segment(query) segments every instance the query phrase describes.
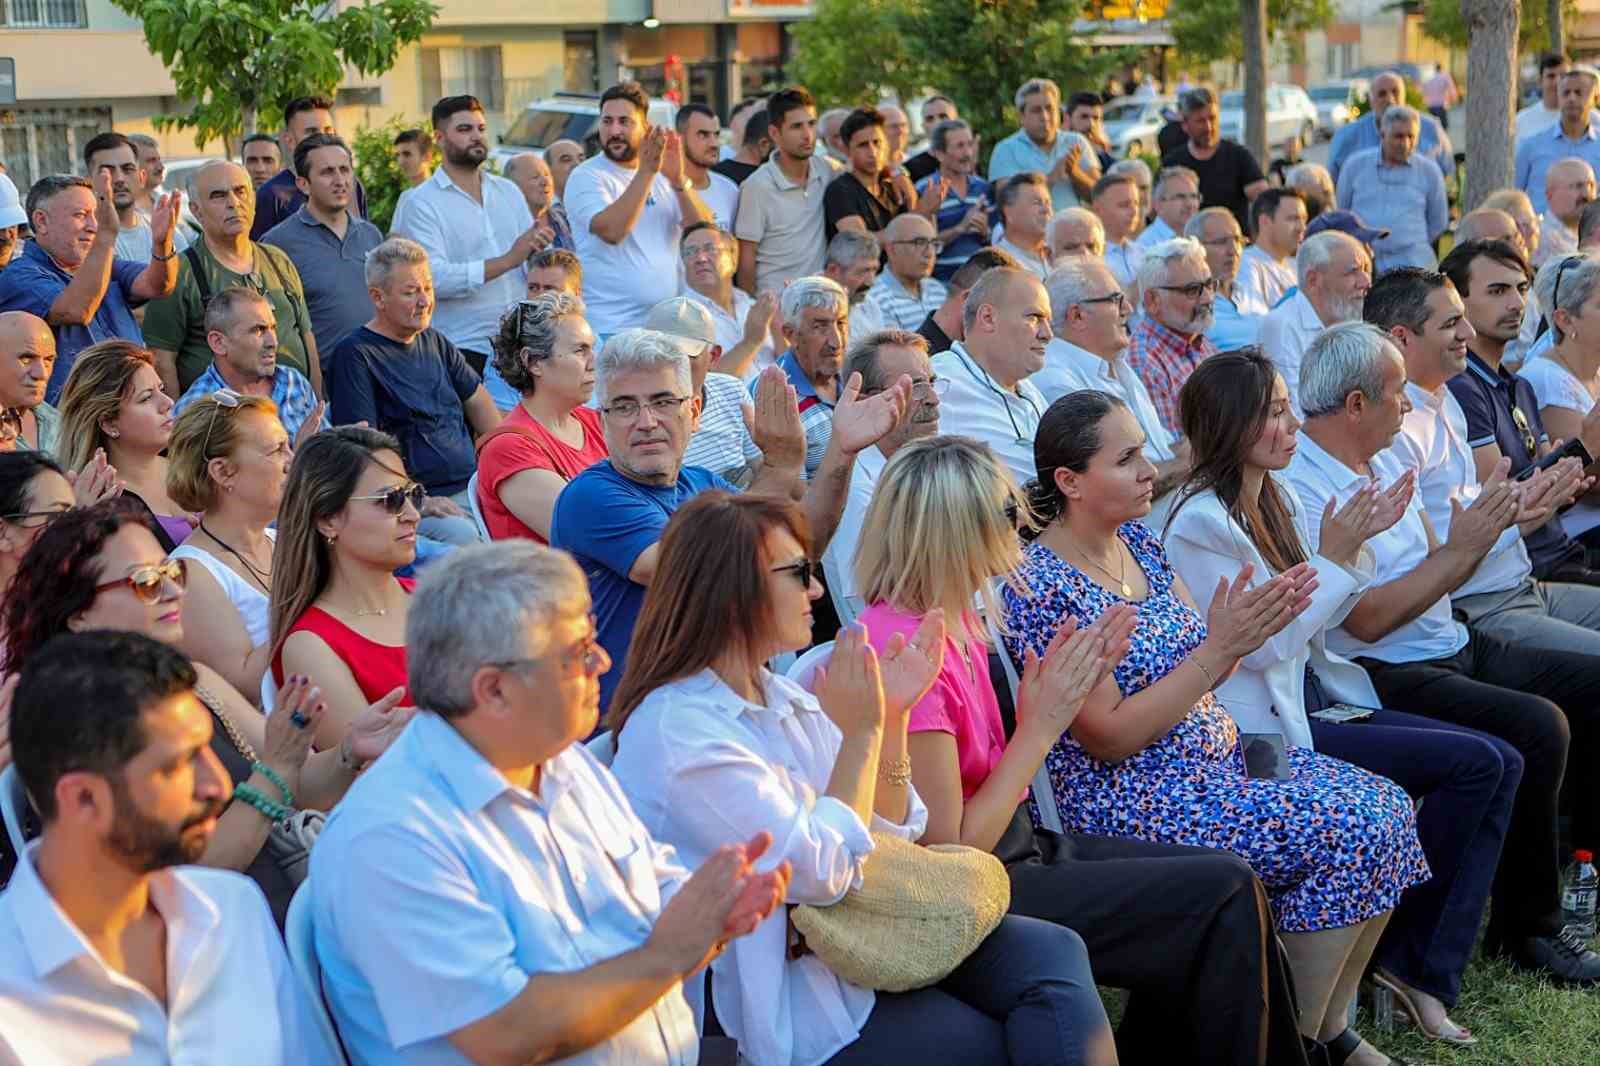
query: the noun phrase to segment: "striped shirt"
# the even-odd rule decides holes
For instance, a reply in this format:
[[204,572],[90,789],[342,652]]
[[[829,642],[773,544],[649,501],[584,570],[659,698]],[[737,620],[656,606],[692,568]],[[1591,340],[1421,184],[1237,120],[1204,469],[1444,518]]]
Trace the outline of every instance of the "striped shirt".
[[913,294],[891,272],[884,270],[877,279],[865,299],[875,304],[881,314],[882,328],[916,331],[927,316],[943,304],[947,293],[946,285],[932,278],[921,279],[919,294]]
[[730,480],[750,462],[760,460],[761,452],[752,439],[744,420],[743,411],[752,405],[743,383],[731,374],[707,373],[702,389],[703,404],[698,428],[690,440],[682,461],[684,465],[703,467]]
[[[970,209],[981,201],[987,201],[992,208],[991,184],[973,174],[967,178],[967,192],[964,196],[956,192],[953,183],[947,187],[946,196],[939,206],[935,220],[936,231],[943,233],[959,225]],[[975,233],[965,233],[945,243],[936,260],[933,276],[942,282],[947,281],[967,260],[971,255],[985,246],[986,241]],[[936,172],[917,184],[917,193],[921,194],[930,182],[937,180],[940,175]]]
[[[783,369],[789,382],[796,390],[801,421],[806,439],[805,476],[807,480],[812,478],[826,453],[831,437],[831,429],[834,404],[819,397],[805,371],[800,366],[792,348],[779,357],[777,365]],[[754,396],[759,380],[749,383],[750,394]]]

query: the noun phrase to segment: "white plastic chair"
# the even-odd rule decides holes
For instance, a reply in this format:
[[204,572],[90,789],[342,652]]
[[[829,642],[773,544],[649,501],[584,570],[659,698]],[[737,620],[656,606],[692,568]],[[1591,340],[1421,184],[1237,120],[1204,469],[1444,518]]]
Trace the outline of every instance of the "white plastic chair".
[[813,682],[818,668],[826,666],[831,656],[834,645],[834,641],[828,641],[811,648],[792,663],[785,673],[786,677],[808,691],[813,690]]
[[0,812],[14,855],[21,856],[25,851],[26,843],[23,830],[23,818],[30,806],[24,788],[14,764],[0,772]]
[[586,746],[591,755],[608,768],[612,765],[617,752],[616,735],[612,730],[608,729],[586,742]]
[[483,517],[478,492],[479,477],[476,472],[470,477],[467,489],[470,513],[479,535],[482,540],[486,542],[493,540],[490,534]]
[[[1055,800],[1047,766],[1042,763],[1033,780],[1030,787],[1039,810],[1043,828],[1059,833],[1063,831],[1061,818]],[[1013,703],[1013,707],[1017,706],[1020,678],[994,618],[984,612],[985,622],[990,641],[996,649]],[[995,600],[999,601],[999,584],[995,588]]]
[[292,967],[301,982],[314,1017],[328,1044],[336,1050],[338,1056],[336,1066],[346,1066],[348,1060],[322,991],[320,964],[315,953],[309,882],[305,881],[297,889],[288,909],[284,931],[288,956]]

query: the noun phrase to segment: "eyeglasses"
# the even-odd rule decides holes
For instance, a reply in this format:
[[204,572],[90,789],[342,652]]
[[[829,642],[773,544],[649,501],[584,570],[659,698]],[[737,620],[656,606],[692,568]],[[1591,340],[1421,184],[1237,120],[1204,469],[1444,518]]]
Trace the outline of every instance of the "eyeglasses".
[[213,400],[215,404],[203,440],[200,456],[203,461],[209,458],[209,441],[219,413],[224,409],[234,412],[241,406],[243,396],[230,388],[223,388],[210,394],[209,398]]
[[[46,511],[28,511],[5,515],[0,515],[0,519],[9,522],[22,528],[37,528],[48,524],[56,518],[72,509],[72,504],[67,504],[55,509]],[[22,520],[35,519],[44,519],[39,522],[29,523]]]
[[14,408],[0,409],[0,444],[11,445],[21,438],[22,428],[22,412]]
[[642,409],[647,409],[658,419],[668,418],[692,398],[688,396],[662,396],[641,403],[631,399],[618,401],[601,409],[604,414],[625,422],[630,422],[638,418]]
[[821,565],[808,558],[795,563],[773,568],[771,573],[792,573],[803,589],[809,590],[813,577],[821,574]]
[[944,242],[934,238],[920,237],[916,238],[891,241],[891,245],[909,245],[919,253],[925,252],[931,249],[936,254],[944,249]]
[[349,497],[353,501],[380,501],[385,511],[391,515],[400,515],[408,502],[419,514],[426,498],[426,491],[423,485],[414,482],[406,485],[393,487],[380,493]]
[[1560,287],[1564,274],[1568,269],[1581,263],[1585,260],[1586,256],[1579,254],[1566,256],[1558,267],[1550,301],[1551,313],[1552,318],[1555,310],[1560,307],[1559,300]]
[[116,580],[99,584],[95,588],[96,594],[125,586],[130,588],[138,600],[145,605],[153,605],[160,602],[165,585],[169,582],[179,590],[185,589],[187,581],[187,560],[179,558],[167,560],[160,564],[140,567],[127,576]]
[[[912,378],[912,391],[914,396],[920,395],[925,397],[930,392],[936,395],[943,396],[948,390],[950,383],[950,379],[937,376],[930,378]],[[860,392],[861,397],[879,394],[887,390],[881,388],[865,389]]]
[[1513,400],[1510,407],[1510,411],[1513,421],[1522,437],[1523,442],[1530,458],[1537,458],[1537,442],[1528,419]]
[[1156,286],[1157,289],[1178,293],[1189,299],[1198,299],[1207,293],[1216,290],[1217,282],[1215,278],[1208,277],[1206,279],[1179,286],[1169,285]]
[[1226,246],[1243,247],[1246,243],[1242,235],[1236,234],[1223,235],[1225,236],[1199,241],[1203,246],[1220,248]]
[[[579,664],[585,675],[593,674],[598,668],[602,651],[598,641],[598,633],[595,616],[592,612],[589,616],[590,630],[581,641],[562,656],[562,665],[568,669]],[[511,660],[493,662],[486,664],[502,670],[521,671],[547,661],[543,658],[520,658]]]
[[720,256],[725,250],[725,246],[720,242],[693,246],[685,245],[680,248],[680,256],[685,262],[692,261],[702,255]]
[[1082,305],[1088,305],[1104,303],[1113,303],[1119,312],[1128,304],[1127,295],[1119,289],[1099,297],[1083,299],[1078,302]]

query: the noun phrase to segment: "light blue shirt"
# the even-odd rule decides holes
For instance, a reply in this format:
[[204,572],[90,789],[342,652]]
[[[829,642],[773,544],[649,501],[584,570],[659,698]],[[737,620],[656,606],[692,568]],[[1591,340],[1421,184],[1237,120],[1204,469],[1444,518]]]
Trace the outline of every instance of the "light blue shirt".
[[[580,745],[571,745],[542,766],[537,793],[513,786],[445,720],[423,710],[379,761],[361,776],[333,812],[312,854],[311,886],[314,941],[332,1011],[353,1063],[464,1066],[470,1061],[449,1043],[447,1035],[494,1013],[519,995],[533,975],[577,972],[640,947],[649,935],[664,904],[687,876],[671,849],[653,841],[628,806],[612,774]],[[674,989],[603,1043],[562,1061],[590,1066],[693,1062],[699,1039],[694,1016],[680,988]]]
[[[1040,148],[1022,128],[996,143],[989,165],[988,180],[992,183],[1022,172],[1037,172],[1047,177],[1058,160],[1067,155],[1075,143],[1081,146],[1083,169],[1091,173],[1098,172],[1098,157],[1084,135],[1064,129],[1058,130],[1054,144],[1049,151]],[[1069,179],[1051,184],[1051,198],[1055,210],[1080,205],[1080,198]]]
[[1213,324],[1204,334],[1220,353],[1258,344],[1261,325],[1270,310],[1256,294],[1240,290],[1236,285],[1232,299],[1219,291],[1213,298]]
[[[1380,147],[1381,136],[1375,119],[1368,114],[1340,128],[1331,142],[1327,167],[1333,180],[1337,184],[1342,166],[1358,151]],[[1455,172],[1454,149],[1448,135],[1433,116],[1424,112],[1420,114],[1420,126],[1415,155],[1431,159],[1447,177]]]
[[[318,400],[308,379],[297,370],[285,365],[278,365],[275,371],[270,398],[278,410],[278,419],[293,442],[300,430],[315,408]],[[190,386],[175,403],[172,414],[176,417],[195,401],[229,387],[213,362]],[[332,428],[326,407],[321,415],[318,430]]]
[[1337,208],[1355,211],[1368,226],[1390,230],[1390,235],[1374,242],[1374,274],[1405,265],[1431,269],[1438,263],[1431,244],[1449,227],[1449,210],[1443,175],[1434,162],[1414,152],[1405,164],[1393,165],[1383,161],[1381,147],[1355,152],[1346,162],[1337,186]]
[[1600,122],[1591,116],[1589,127],[1576,139],[1566,136],[1559,121],[1549,129],[1527,137],[1518,144],[1515,157],[1514,185],[1526,192],[1536,212],[1543,213],[1548,209],[1545,186],[1547,170],[1558,161],[1570,157],[1582,158],[1600,175]]

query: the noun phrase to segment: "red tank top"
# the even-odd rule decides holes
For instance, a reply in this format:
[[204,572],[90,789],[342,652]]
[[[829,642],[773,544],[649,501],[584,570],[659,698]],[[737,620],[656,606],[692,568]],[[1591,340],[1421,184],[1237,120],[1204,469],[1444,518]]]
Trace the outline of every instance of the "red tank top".
[[[321,609],[313,606],[308,608],[289,630],[289,635],[304,630],[319,637],[345,664],[368,701],[375,702],[398,686],[407,686],[400,706],[411,706],[413,702],[407,681],[407,660],[405,647],[376,643]],[[284,681],[280,650],[272,662],[274,679],[280,687]],[[414,587],[414,579],[396,578],[409,595]]]

